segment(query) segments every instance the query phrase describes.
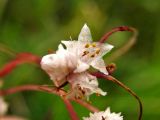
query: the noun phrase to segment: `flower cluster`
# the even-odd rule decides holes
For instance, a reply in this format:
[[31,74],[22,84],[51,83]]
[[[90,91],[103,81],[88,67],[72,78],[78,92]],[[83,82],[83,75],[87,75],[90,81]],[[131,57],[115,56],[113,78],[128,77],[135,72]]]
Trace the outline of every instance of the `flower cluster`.
[[[111,81],[122,87],[134,97],[136,98],[139,104],[139,115],[138,120],[142,120],[142,114],[143,110],[142,103],[140,99],[131,89],[115,78],[111,75],[115,69],[115,67],[113,64],[106,67],[104,60],[101,58],[113,48],[113,46],[103,42],[112,34],[119,31],[129,31],[134,33],[132,39],[127,43],[129,46],[124,45],[123,50],[126,51],[133,45],[135,41],[137,36],[137,32],[134,28],[125,26],[118,27],[105,34],[98,42],[93,42],[92,39],[90,30],[86,24],[85,24],[82,29],[78,37],[78,40],[62,40],[58,47],[58,50],[51,54],[46,55],[41,58],[41,57],[29,53],[25,53],[15,54],[16,58],[4,66],[0,71],[0,77],[4,76],[11,72],[16,66],[23,63],[32,62],[42,66],[41,67],[50,77],[57,89],[44,85],[27,85],[19,86],[6,90],[0,90],[0,106],[0,119],[7,120],[5,119],[14,120],[12,119],[21,120],[25,120],[22,118],[10,116],[6,116],[5,114],[8,108],[8,104],[4,100],[2,96],[15,93],[21,91],[30,90],[43,91],[55,94],[60,96],[64,102],[70,115],[72,120],[79,120],[79,119],[70,102],[70,101],[74,101],[85,107],[93,112],[89,117],[84,117],[83,120],[123,120],[123,116],[121,116],[121,113],[111,113],[109,107],[104,111],[100,111],[95,107],[88,102],[83,99],[84,98],[88,100],[90,95],[94,93],[104,96],[108,94],[99,87],[97,78],[103,78]],[[66,88],[62,89],[68,82],[70,86],[70,92],[66,91]],[[88,72],[91,66],[100,72]],[[114,55],[118,55],[116,51]],[[1,80],[0,82],[0,88],[1,86]],[[131,42],[133,44],[129,44]]]
[[[54,84],[58,87],[62,85],[67,81],[71,84],[72,90],[69,95],[71,97],[81,98],[85,96],[88,98],[91,94],[96,93],[102,95],[106,95],[106,92],[104,92],[98,87],[98,83],[97,78],[88,73],[87,71],[90,67],[91,66],[96,69],[105,74],[108,75],[105,64],[102,58],[105,54],[109,52],[113,47],[112,45],[99,43],[100,42],[93,42],[92,39],[90,31],[87,25],[85,24],[82,29],[79,35],[78,40],[78,41],[74,40],[66,41],[62,41],[57,50],[56,53],[47,55],[42,58],[41,62],[41,66],[43,70],[45,70],[50,77],[51,80],[53,80]],[[66,49],[64,47],[65,45]]]
[[108,108],[104,111],[98,112],[93,114],[91,113],[90,112],[90,117],[86,117],[88,118],[84,117],[83,120],[123,120],[123,116],[121,116],[121,113],[115,114],[117,113],[112,113],[110,112],[110,108]]

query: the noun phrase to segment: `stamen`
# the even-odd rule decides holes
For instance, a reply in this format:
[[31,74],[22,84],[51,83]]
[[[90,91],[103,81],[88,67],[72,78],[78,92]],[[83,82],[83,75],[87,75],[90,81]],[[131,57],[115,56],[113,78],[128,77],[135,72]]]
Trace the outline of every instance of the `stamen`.
[[96,43],[92,43],[92,47],[96,47]]
[[100,53],[100,49],[98,47],[97,50],[96,49],[95,53],[98,54]]
[[91,58],[95,57],[95,54],[93,54],[89,57],[93,57]]
[[102,120],[106,120],[105,119],[102,115]]
[[75,96],[75,99],[82,99],[84,97],[80,96]]
[[90,52],[88,51],[84,51],[82,56],[84,56],[88,54]]
[[85,48],[89,48],[90,46],[90,44],[86,44],[85,47]]

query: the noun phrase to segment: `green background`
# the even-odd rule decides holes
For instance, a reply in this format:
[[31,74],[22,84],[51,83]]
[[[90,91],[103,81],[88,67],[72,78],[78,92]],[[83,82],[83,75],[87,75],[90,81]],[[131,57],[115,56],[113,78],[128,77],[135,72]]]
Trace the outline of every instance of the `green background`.
[[[160,55],[160,36],[160,0],[78,0],[4,0],[0,0],[0,43],[17,52],[28,52],[42,56],[47,54],[49,50],[56,50],[61,40],[69,40],[70,36],[74,39],[76,39],[84,23],[87,23],[91,30],[94,41],[101,39],[100,38],[105,32],[110,30],[115,27],[125,25],[135,27],[139,32],[138,40],[133,48],[114,62],[118,66],[114,76],[124,83],[137,93],[142,100],[144,108],[143,120],[160,120],[160,91],[159,87],[160,83]],[[27,118],[30,120],[70,120],[69,116],[64,104],[61,99],[57,96],[45,93],[31,92],[24,92],[11,95],[5,97],[6,101],[10,104],[8,114],[20,116]],[[92,95],[91,100],[93,104],[103,110],[110,105],[112,111],[121,112],[124,117],[124,120],[137,120],[138,105],[134,98],[121,88],[109,81],[100,80],[100,85],[103,90],[108,92],[108,95],[104,97],[97,97],[96,95]],[[5,81],[4,88],[8,88],[26,84],[52,84],[45,72],[35,65],[29,64],[24,64],[15,69],[12,73],[2,79]],[[107,41],[115,46],[114,51],[125,43],[131,35],[127,32],[121,32],[115,34]],[[74,106],[80,118],[89,115],[89,111],[81,106],[74,103]],[[0,67],[13,58],[0,51]],[[104,58],[107,64],[107,58],[112,55],[112,52]]]

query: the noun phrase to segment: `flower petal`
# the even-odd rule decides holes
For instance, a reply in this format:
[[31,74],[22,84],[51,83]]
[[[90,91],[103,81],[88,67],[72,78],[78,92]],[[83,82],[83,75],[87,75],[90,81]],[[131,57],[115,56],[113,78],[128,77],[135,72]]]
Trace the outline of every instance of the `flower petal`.
[[96,78],[96,77],[93,76],[86,72],[84,72],[80,73],[74,74],[69,77],[68,78],[69,83],[72,85],[73,93],[71,93],[73,98],[73,94],[76,98],[77,96],[81,98],[85,97],[89,98],[90,95],[94,93],[100,94],[104,96],[105,94],[106,96],[106,92],[103,92],[98,86],[98,82]]
[[66,81],[65,77],[71,72],[73,72],[77,65],[77,59],[75,55],[64,49],[62,45],[59,45],[59,48],[57,52],[55,53],[57,54],[50,54],[43,57],[41,61],[41,66],[43,70],[45,70],[50,77],[54,82],[57,87],[61,85]]
[[64,61],[63,58],[59,59],[59,58],[60,57],[55,54],[49,54],[51,55],[47,55],[42,58],[41,63],[41,68],[46,71],[48,75],[49,75],[51,80],[53,80],[55,84],[57,87],[64,83],[65,82],[64,79],[66,75],[67,75],[69,71],[67,71],[66,66],[63,65],[66,64],[62,62]]
[[103,73],[107,75],[108,75],[108,70],[107,72],[106,67],[103,59],[99,58],[101,59],[97,59],[91,62],[91,66]]
[[78,61],[77,67],[74,71],[74,73],[78,73],[86,71],[88,69],[89,69],[90,66],[87,64],[79,60]]
[[89,27],[85,24],[81,30],[80,35],[79,33],[78,41],[83,42],[91,42],[92,40],[91,32],[90,31]]
[[104,111],[96,112],[94,114],[90,114],[90,117],[83,117],[83,120],[123,120],[123,115],[122,117],[120,113],[112,113],[110,112],[110,108],[108,108]]
[[98,57],[102,57],[111,50],[114,46],[106,43],[104,44],[100,44],[100,50],[101,48],[100,56]]
[[77,49],[77,43],[79,42],[75,41],[61,41],[61,43],[63,43],[66,47],[66,48],[69,52],[76,53]]
[[57,53],[58,52],[60,52],[58,51],[63,52],[65,50],[62,44],[59,44],[58,49]]

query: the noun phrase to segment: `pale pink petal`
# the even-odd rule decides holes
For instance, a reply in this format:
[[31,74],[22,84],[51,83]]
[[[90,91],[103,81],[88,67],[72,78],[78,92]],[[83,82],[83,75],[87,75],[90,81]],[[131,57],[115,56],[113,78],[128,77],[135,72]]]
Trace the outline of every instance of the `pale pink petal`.
[[110,108],[108,108],[104,111],[97,112],[93,113],[90,113],[90,117],[84,117],[83,120],[123,120],[123,116],[121,116],[121,113],[112,113],[110,112]]
[[79,33],[78,41],[83,42],[91,42],[92,40],[92,38],[90,30],[86,24],[85,24],[81,30],[80,35]]
[[74,71],[74,73],[78,73],[86,71],[88,69],[89,69],[90,66],[87,64],[79,60],[77,66],[77,67]]
[[108,75],[108,71],[106,70],[106,66],[103,59],[97,59],[91,62],[91,66],[103,73],[107,75]]

